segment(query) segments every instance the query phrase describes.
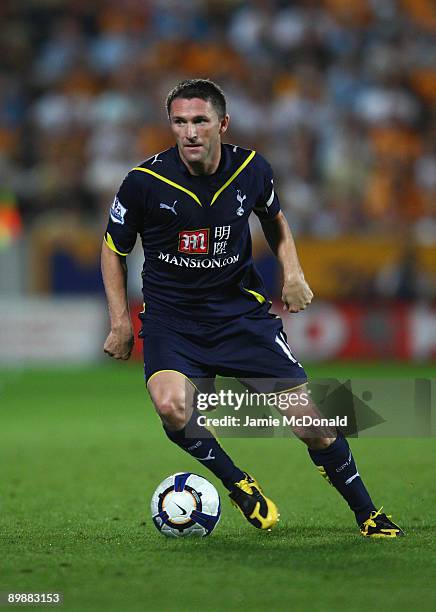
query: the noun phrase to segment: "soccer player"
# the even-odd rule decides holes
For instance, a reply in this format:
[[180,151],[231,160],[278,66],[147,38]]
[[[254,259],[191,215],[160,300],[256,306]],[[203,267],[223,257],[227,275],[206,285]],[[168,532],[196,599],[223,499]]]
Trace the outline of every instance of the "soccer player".
[[[263,283],[253,263],[248,219],[252,211],[259,217],[265,236],[280,265],[283,278],[282,301],[287,312],[296,313],[310,305],[313,295],[302,272],[289,226],[282,212],[274,187],[271,167],[260,153],[220,142],[229,125],[225,95],[211,80],[195,79],[181,82],[167,96],[166,107],[176,146],[153,156],[127,174],[113,202],[102,248],[102,271],[112,327],[103,350],[114,359],[128,359],[134,342],[126,289],[127,269],[125,259],[140,233],[145,257],[143,272],[144,310],[142,314],[145,374],[148,390],[168,438],[212,471],[229,491],[230,499],[255,528],[271,529],[278,521],[278,508],[263,492],[257,481],[236,465],[211,432],[198,423],[198,414],[191,406],[194,385],[187,382],[221,375],[250,380],[271,380],[270,392],[277,391],[276,383],[280,378],[292,381],[292,388],[305,390],[306,373],[291,351],[279,317],[270,313]],[[322,474],[338,491],[349,505],[364,536],[391,537],[403,535],[403,531],[375,507],[360,476],[346,439],[337,431],[315,433],[295,428],[294,432],[307,444],[310,457]],[[298,413],[319,416],[315,406],[310,404]]]

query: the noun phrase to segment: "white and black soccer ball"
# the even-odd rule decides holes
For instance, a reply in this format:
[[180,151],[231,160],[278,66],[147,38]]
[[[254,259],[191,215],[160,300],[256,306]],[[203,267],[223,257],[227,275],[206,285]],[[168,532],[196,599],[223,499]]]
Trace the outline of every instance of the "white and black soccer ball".
[[154,492],[151,502],[151,512],[154,525],[163,535],[171,537],[202,536],[210,535],[220,520],[221,510],[220,497],[214,486],[207,479],[192,473],[187,472],[172,475],[161,482]]

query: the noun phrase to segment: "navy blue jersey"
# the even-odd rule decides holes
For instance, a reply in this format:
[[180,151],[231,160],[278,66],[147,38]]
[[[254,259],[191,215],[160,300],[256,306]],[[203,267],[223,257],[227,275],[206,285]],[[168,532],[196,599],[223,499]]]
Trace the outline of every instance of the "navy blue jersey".
[[173,147],[152,157],[128,173],[113,202],[105,238],[106,244],[119,255],[126,255],[133,249],[138,233],[141,237],[145,260],[143,270],[143,293],[147,310],[154,313],[193,316],[199,320],[234,317],[254,311],[261,304],[268,309],[263,282],[254,265],[248,219],[253,210],[261,219],[275,218],[281,207],[274,191],[272,169],[264,158],[256,152],[224,143],[221,149],[221,159],[217,171],[211,175],[192,176],[180,158],[177,147]]

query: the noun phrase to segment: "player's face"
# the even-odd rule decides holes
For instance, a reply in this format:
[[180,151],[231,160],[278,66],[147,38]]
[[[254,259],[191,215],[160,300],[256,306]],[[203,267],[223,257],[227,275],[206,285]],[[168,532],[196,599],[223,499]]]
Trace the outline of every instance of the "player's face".
[[171,103],[170,114],[170,124],[182,159],[189,169],[193,169],[197,173],[209,173],[215,171],[219,163],[221,151],[221,136],[227,129],[230,117],[226,115],[221,121],[211,102],[197,98],[189,99],[177,98]]

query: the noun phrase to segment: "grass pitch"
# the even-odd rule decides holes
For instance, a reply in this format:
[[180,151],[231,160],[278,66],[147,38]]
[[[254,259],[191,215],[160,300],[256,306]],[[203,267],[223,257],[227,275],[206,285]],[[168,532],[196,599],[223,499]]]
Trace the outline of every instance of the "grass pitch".
[[[224,440],[224,445],[240,465],[254,473],[281,510],[281,525],[271,533],[256,532],[231,506],[224,490],[207,470],[166,440],[143,387],[141,367],[123,364],[80,369],[0,372],[0,414],[1,514],[0,591],[64,592],[63,610],[79,611],[184,610],[323,610],[434,610],[434,530],[435,508],[433,463],[436,445],[434,439],[364,439],[351,441],[355,457],[376,504],[383,504],[407,532],[407,538],[391,541],[361,539],[346,504],[317,474],[301,442],[283,439]],[[155,486],[168,474],[184,470],[196,472],[212,480],[222,494],[222,519],[212,537],[199,540],[167,540],[156,531],[150,519],[149,502]],[[307,368],[312,376],[432,376],[432,367],[331,365]]]

